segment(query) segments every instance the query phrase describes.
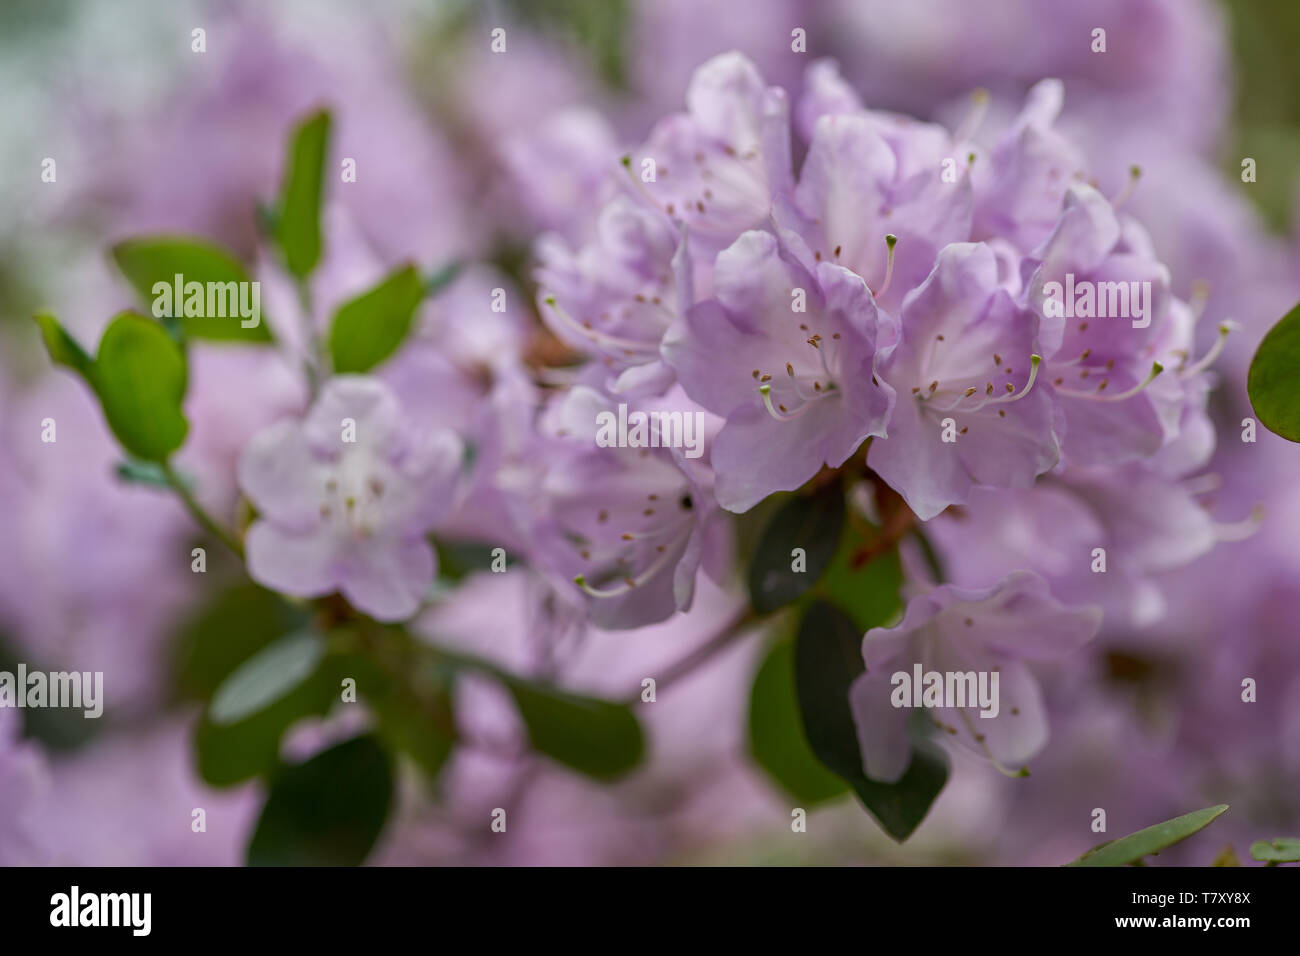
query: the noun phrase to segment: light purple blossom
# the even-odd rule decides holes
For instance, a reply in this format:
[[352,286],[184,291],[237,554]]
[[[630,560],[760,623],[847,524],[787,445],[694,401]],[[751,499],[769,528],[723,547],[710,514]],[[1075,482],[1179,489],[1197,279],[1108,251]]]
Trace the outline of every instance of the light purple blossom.
[[[791,189],[789,106],[783,90],[766,86],[756,67],[741,54],[732,52],[714,57],[695,71],[686,96],[687,112],[668,116],[657,124],[645,145],[630,156],[627,172],[660,210],[685,225],[710,253],[727,245],[741,232],[766,224],[774,196]],[[653,162],[654,180],[643,180],[647,159]]]
[[1006,770],[1015,771],[1042,749],[1049,737],[1044,703],[1036,680],[1026,662],[1064,657],[1095,637],[1102,617],[1098,608],[1070,609],[1053,600],[1043,579],[1029,572],[1015,572],[991,588],[972,591],[945,584],[909,601],[903,621],[894,628],[873,628],[864,637],[863,654],[866,671],[855,680],[849,694],[866,774],[875,781],[896,782],[909,766],[912,746],[907,729],[913,710],[890,702],[896,688],[891,675],[901,671],[910,676],[918,663],[923,672],[999,674],[996,716],[981,716],[978,703],[959,708],[948,701],[926,714],[937,728]]
[[259,520],[249,529],[246,543],[249,572],[256,581],[296,596],[316,597],[338,590],[361,611],[383,620],[398,620],[412,615],[434,579],[435,555],[425,535],[452,506],[462,459],[462,442],[447,430],[411,431],[396,399],[382,383],[364,377],[344,376],[331,380],[304,420],[279,422],[255,436],[244,452],[239,471],[240,486],[259,512]]
[[718,256],[714,271],[714,298],[693,306],[666,338],[662,350],[689,396],[727,421],[715,443],[712,456],[718,500],[726,510],[745,512],[772,492],[797,489],[823,466],[841,466],[870,435],[881,435],[895,397],[892,387],[874,374],[880,320],[871,293],[859,275],[826,261],[810,272],[768,232],[747,232]]
[[[778,197],[774,215],[780,227],[796,232],[809,248],[808,262],[827,260],[851,269],[866,281],[880,304],[892,309],[929,274],[941,247],[970,238],[972,219],[972,189],[965,149],[955,142],[944,128],[902,116],[852,109],[850,101],[825,90],[833,64],[821,63],[811,68],[814,102],[801,104],[808,119],[819,113],[812,126],[811,145],[790,202]],[[888,235],[896,236],[897,253],[885,239]]]
[[[1064,414],[1063,445],[1067,458],[1081,464],[1116,464],[1153,454],[1177,433],[1186,395],[1175,374],[1152,380],[1179,349],[1178,366],[1191,364],[1192,336],[1187,314],[1172,312],[1168,269],[1155,258],[1145,233],[1131,220],[1118,217],[1109,201],[1089,185],[1070,185],[1058,221],[1049,238],[1022,263],[1023,271],[1035,270],[1027,281],[1028,299],[1039,316],[1045,362],[1042,374]],[[1090,315],[1075,315],[1076,299],[1091,295]]]
[[[574,580],[586,596],[591,621],[602,628],[630,628],[657,622],[691,607],[697,570],[708,552],[722,546],[707,465],[687,459],[682,449],[655,447],[602,447],[597,444],[598,416],[615,408],[611,399],[581,384],[571,389],[544,412],[534,468],[522,470],[514,481],[522,519],[531,529],[532,557],[565,588]],[[657,401],[636,403],[632,411],[674,411],[684,416],[705,415],[678,390]]]
[[622,194],[601,209],[592,239],[576,252],[557,236],[545,236],[538,243],[539,312],[552,331],[566,343],[603,362],[611,375],[611,392],[661,392],[673,383],[673,372],[662,363],[659,347],[667,329],[690,299],[690,270],[682,237],[665,215]]
[[1030,89],[1020,112],[1010,124],[987,156],[978,156],[971,170],[976,196],[972,237],[979,239],[1002,237],[1023,250],[1035,247],[1056,225],[1067,187],[1085,174],[1086,162],[1081,150],[1053,126],[1064,102],[1064,88],[1059,80],[1042,80]]
[[963,243],[946,246],[928,280],[909,295],[902,309],[901,339],[885,358],[879,375],[896,389],[899,397],[884,440],[875,439],[868,453],[868,464],[902,495],[919,518],[929,520],[949,505],[964,502],[974,484],[1026,488],[1057,463],[1059,455],[1051,398],[1046,390],[1035,387],[1039,364],[1036,316],[1016,303],[1000,283],[997,258],[989,245]]
[[49,862],[45,841],[40,839],[38,812],[51,784],[44,756],[36,745],[20,739],[22,720],[18,710],[0,709],[0,866],[38,865]]

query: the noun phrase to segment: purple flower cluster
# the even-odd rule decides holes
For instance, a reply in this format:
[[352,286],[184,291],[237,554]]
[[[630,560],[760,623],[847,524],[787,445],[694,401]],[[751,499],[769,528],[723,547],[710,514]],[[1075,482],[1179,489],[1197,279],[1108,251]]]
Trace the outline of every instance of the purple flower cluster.
[[[981,562],[987,549],[944,530],[979,527],[988,508],[996,532],[1027,529],[1008,568],[983,591],[919,592],[899,628],[868,634],[865,650],[869,671],[885,639],[900,655],[962,663],[997,659],[1020,706],[1002,712],[1017,729],[981,732],[998,763],[1022,763],[1046,740],[1046,717],[1031,672],[1019,661],[1068,651],[1098,633],[1098,604],[1118,614],[1140,614],[1143,574],[1189,562],[1214,544],[1215,530],[1181,481],[1208,461],[1214,438],[1205,410],[1210,355],[1193,354],[1197,305],[1179,299],[1141,224],[1124,211],[1127,193],[1107,199],[1090,179],[1083,152],[1053,126],[1065,97],[1062,83],[1045,79],[1030,90],[1021,111],[978,146],[979,106],[960,131],[866,108],[828,60],[810,67],[796,114],[803,163],[794,169],[789,101],[740,53],[719,55],[695,71],[685,109],[657,123],[645,144],[628,152],[600,211],[539,242],[539,312],[557,337],[587,358],[572,390],[551,400],[563,408],[617,401],[703,409],[722,422],[706,458],[709,478],[690,487],[699,522],[708,521],[705,493],[724,511],[744,513],[774,493],[797,490],[825,469],[868,468],[899,494],[919,522],[934,522],[944,544]],[[688,521],[676,535],[646,520],[601,527],[644,501],[643,482],[618,481],[610,471],[587,471],[587,490],[560,466],[553,496],[546,481],[529,485],[550,501],[554,523],[534,526],[565,570],[583,566],[566,549],[596,564],[576,574],[603,626],[637,626],[686,608],[697,558]],[[862,724],[868,774],[894,780],[906,768],[906,742],[878,751]],[[859,714],[890,710],[872,680],[856,696]],[[1046,579],[1093,606],[1072,612],[1048,596]],[[646,460],[681,469],[681,459],[657,450]],[[992,604],[997,623],[967,630]],[[581,500],[569,521],[556,501]],[[654,557],[647,541],[673,542]]]
[[[953,0],[895,4],[761,0],[745,19],[700,16],[718,1],[636,3],[629,98],[594,89],[575,59],[510,23],[510,54],[449,42],[419,80],[399,75],[386,31],[369,29],[297,55],[279,15],[233,17],[210,76],[144,117],[102,108],[79,135],[103,168],[58,191],[62,219],[92,214],[95,241],[153,230],[193,232],[232,247],[262,282],[275,347],[189,342],[188,439],[175,460],[202,505],[235,532],[252,579],[300,603],[321,598],[527,678],[616,700],[686,657],[710,663],[636,714],[653,736],[654,765],[614,790],[501,754],[529,750],[530,730],[499,683],[468,671],[458,677],[454,722],[463,735],[440,778],[446,805],[406,802],[378,857],[384,861],[645,862],[787,824],[788,806],[749,758],[743,736],[760,641],[715,642],[747,609],[739,573],[770,498],[843,484],[854,528],[902,522],[903,613],[866,632],[848,706],[865,775],[880,785],[904,778],[919,734],[956,744],[949,783],[904,858],[872,844],[873,859],[947,859],[953,845],[1000,860],[1059,863],[1088,845],[1064,823],[1105,804],[1118,831],[1186,812],[1190,793],[1226,800],[1259,791],[1254,822],[1293,827],[1300,701],[1291,619],[1300,515],[1293,450],[1271,436],[1238,442],[1249,348],[1296,295],[1290,266],[1206,156],[1222,132],[1224,53],[1205,4],[1144,0],[1105,58],[1085,53],[1094,18],[1122,20],[1120,2],[1012,4],[998,17]],[[247,786],[220,800],[193,780],[189,735],[163,711],[167,641],[232,568],[214,556],[211,577],[191,573],[192,519],[155,490],[105,479],[123,458],[82,385],[62,372],[32,380],[0,368],[8,554],[0,558],[0,637],[47,666],[105,670],[113,696],[109,733],[80,754],[45,754],[0,713],[0,862],[235,862],[254,802]],[[335,152],[360,164],[359,180],[326,186],[324,254],[304,297],[279,267],[251,211],[274,192],[287,126],[316,104],[336,115]],[[479,257],[503,239],[531,241],[530,277],[513,270],[516,251],[473,266],[417,307],[402,347],[364,375],[330,376],[318,353],[332,312],[412,257],[422,268]],[[51,277],[53,304],[88,344],[125,287],[110,283],[98,250]],[[898,676],[988,675],[998,706],[939,698],[922,715],[899,705]],[[451,579],[444,544],[498,548],[512,572]],[[199,805],[233,818],[208,837],[156,826]],[[480,841],[481,820],[506,802],[528,808],[508,840]],[[807,23],[812,54],[838,53],[839,62],[789,52],[789,27]],[[1242,337],[1201,318],[1228,310],[1248,328]],[[33,422],[56,417],[60,442],[39,445]],[[1260,702],[1242,705],[1242,678],[1260,680]],[[1007,823],[996,847],[979,819]],[[1264,499],[1271,520],[1244,519]]]

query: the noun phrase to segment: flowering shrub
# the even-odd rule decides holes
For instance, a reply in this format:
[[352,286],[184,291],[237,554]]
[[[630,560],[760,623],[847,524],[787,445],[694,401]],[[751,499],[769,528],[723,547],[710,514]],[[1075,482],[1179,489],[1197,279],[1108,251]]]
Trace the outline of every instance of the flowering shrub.
[[[1071,692],[1050,708],[1043,681],[1089,670],[1080,660],[1101,634],[1159,620],[1161,576],[1188,566],[1259,523],[1218,523],[1196,502],[1216,448],[1215,369],[1234,329],[1162,261],[1134,206],[1144,186],[1138,168],[1119,189],[1103,190],[1082,144],[1057,127],[1067,85],[1039,79],[1007,116],[986,115],[988,94],[975,95],[966,117],[952,127],[870,107],[829,59],[810,64],[797,102],[739,51],[709,58],[692,73],[682,110],[659,119],[621,156],[610,131],[570,117],[574,202],[535,202],[545,226],[512,279],[496,263],[391,259],[392,238],[343,200],[356,178],[328,108],[300,115],[287,142],[279,193],[235,232],[257,236],[250,251],[171,231],[132,236],[112,246],[112,262],[140,301],[110,320],[95,342],[48,311],[36,317],[50,359],[83,382],[120,448],[119,478],[175,497],[193,523],[182,527],[165,499],[169,548],[181,526],[192,574],[220,578],[213,604],[191,621],[181,684],[202,710],[188,742],[206,785],[269,782],[246,858],[259,863],[364,861],[397,808],[396,774],[408,764],[427,782],[442,781],[455,759],[534,760],[607,785],[633,778],[648,754],[660,694],[742,640],[767,640],[750,695],[747,749],[794,816],[850,791],[894,841],[909,839],[964,759],[1022,783],[1051,752],[1053,715],[1082,699]],[[1284,393],[1296,351],[1294,312],[1266,340],[1251,372],[1251,393],[1263,424],[1299,441],[1294,399]],[[1223,809],[1189,815],[1082,862],[1132,862],[1196,831]],[[610,679],[571,679],[562,664],[584,640],[624,652]],[[686,621],[701,637],[678,658],[643,654],[656,625]],[[516,178],[548,162],[513,140],[505,164]],[[512,805],[500,798],[481,828],[504,833]],[[223,422],[215,394],[258,409]],[[505,653],[482,633],[527,630]],[[300,801],[313,792],[322,802],[306,825]],[[3,761],[30,759],[4,737]]]

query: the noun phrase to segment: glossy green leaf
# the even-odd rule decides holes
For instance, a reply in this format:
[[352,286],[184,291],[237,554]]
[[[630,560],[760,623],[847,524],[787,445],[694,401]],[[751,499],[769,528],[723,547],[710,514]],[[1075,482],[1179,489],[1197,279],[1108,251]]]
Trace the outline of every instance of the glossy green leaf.
[[626,705],[573,694],[550,687],[514,678],[504,678],[526,726],[533,748],[565,766],[599,780],[611,780],[626,774],[640,762],[644,752],[644,742],[640,725]]
[[388,755],[378,738],[367,734],[333,746],[302,763],[286,767],[272,779],[271,789],[248,848],[247,863],[254,866],[353,866],[362,864],[379,838],[393,802],[393,769]]
[[109,426],[123,447],[134,456],[145,461],[163,462],[184,443],[189,426],[181,410],[187,383],[186,361],[180,347],[160,325],[138,314],[125,312],[113,319],[101,338],[95,365],[95,385]]
[[1277,838],[1270,842],[1259,841],[1252,844],[1250,850],[1251,857],[1256,860],[1271,863],[1300,862],[1300,839],[1290,838]]
[[311,115],[295,128],[291,137],[288,162],[276,222],[276,234],[288,269],[294,276],[305,277],[318,265],[322,249],[321,220],[324,174],[331,124],[330,112],[321,110]]
[[214,725],[223,726],[238,722],[266,708],[304,682],[314,673],[325,652],[325,644],[319,636],[309,631],[301,631],[282,638],[259,651],[238,667],[216,690],[209,705],[208,718]]
[[327,657],[315,673],[261,710],[233,723],[216,725],[206,714],[199,720],[195,733],[195,748],[197,768],[202,779],[214,787],[229,786],[275,770],[279,764],[280,741],[288,728],[303,718],[324,716],[340,698],[339,682],[332,658]]
[[904,776],[892,785],[869,780],[862,767],[861,754],[849,701],[849,686],[865,669],[861,654],[862,633],[851,618],[830,604],[818,601],[810,605],[801,622],[795,646],[795,681],[804,730],[812,750],[821,762],[847,781],[860,800],[892,838],[902,842],[918,827],[948,779],[949,761],[945,751],[925,740],[914,741],[912,760]]
[[803,731],[795,685],[794,666],[794,640],[786,637],[772,646],[757,673],[751,690],[749,713],[749,746],[752,757],[783,790],[806,808],[839,797],[849,790],[847,783],[819,762],[810,747]]
[[308,624],[308,618],[304,611],[273,592],[248,582],[222,591],[202,605],[182,626],[174,644],[174,682],[179,696],[185,699],[207,700],[226,679],[251,657],[283,636],[300,630]]
[[1260,422],[1271,431],[1293,442],[1300,442],[1300,303],[1267,332],[1258,348],[1249,368],[1247,388],[1251,403]]
[[1090,850],[1066,866],[1120,866],[1139,863],[1145,856],[1156,853],[1191,836],[1205,827],[1228,809],[1228,805],[1217,805],[1180,816],[1143,829],[1112,841],[1108,841]]
[[407,265],[392,272],[375,287],[343,304],[334,316],[329,335],[329,347],[336,373],[362,373],[370,370],[395,352],[410,331],[414,312],[425,294],[424,282],[414,267]]
[[[838,484],[833,483],[810,495],[796,495],[786,501],[767,526],[759,542],[750,568],[749,588],[752,607],[761,614],[768,613],[796,601],[815,584],[829,565],[840,542],[845,513],[843,490]],[[795,570],[794,549],[803,549],[806,567],[801,571]]]
[[[201,239],[182,236],[151,236],[125,240],[112,248],[112,258],[136,291],[143,305],[156,317],[175,319],[190,337],[266,344],[273,340],[260,305],[260,287],[254,304],[252,283],[242,264],[221,247]],[[187,294],[185,286],[193,281],[203,284],[201,303]],[[186,302],[197,304],[199,314],[186,314]],[[180,300],[175,294],[175,278],[179,274],[182,283]],[[250,316],[242,315],[244,303]],[[244,322],[257,323],[244,328]]]

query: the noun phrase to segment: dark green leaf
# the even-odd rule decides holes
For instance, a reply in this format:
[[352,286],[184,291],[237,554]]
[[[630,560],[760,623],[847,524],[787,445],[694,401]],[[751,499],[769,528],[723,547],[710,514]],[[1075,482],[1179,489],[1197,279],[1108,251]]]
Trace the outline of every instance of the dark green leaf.
[[897,549],[891,548],[866,560],[873,539],[861,535],[846,525],[845,533],[838,549],[818,587],[818,593],[824,596],[852,618],[860,635],[872,628],[886,625],[896,617],[901,609],[902,571]]
[[849,701],[849,686],[865,670],[861,654],[862,633],[851,618],[830,604],[818,601],[809,607],[800,625],[795,650],[795,677],[799,706],[806,736],[814,753],[821,762],[844,778],[890,836],[901,842],[916,829],[947,781],[949,763],[945,751],[925,741],[916,741],[908,770],[897,783],[885,784],[870,780],[862,769],[861,754]]
[[262,710],[234,723],[218,726],[205,715],[201,718],[196,729],[195,747],[199,773],[203,780],[214,787],[228,786],[274,770],[278,764],[281,737],[291,725],[304,718],[323,716],[340,697],[339,682],[336,678],[335,661],[327,657],[316,673]]
[[1251,857],[1258,861],[1274,863],[1293,862],[1300,862],[1300,839],[1290,838],[1276,838],[1271,842],[1259,841],[1252,844],[1250,850]]
[[144,461],[163,462],[184,443],[189,426],[181,410],[187,382],[186,361],[181,349],[161,326],[135,313],[123,312],[113,319],[101,339],[95,365],[95,384],[109,426],[125,450]]
[[[789,499],[775,515],[763,533],[750,568],[749,588],[752,607],[761,614],[769,613],[797,600],[816,583],[830,563],[840,541],[845,512],[843,490],[836,482],[810,495],[798,495]],[[806,556],[806,570],[794,571],[792,553],[795,548],[803,549]]]
[[367,372],[395,352],[409,332],[414,312],[426,292],[423,282],[413,266],[407,265],[392,272],[375,287],[342,305],[335,314],[329,336],[329,347],[336,374]]
[[450,671],[406,665],[401,681],[379,666],[372,654],[355,654],[348,657],[340,666],[340,673],[355,680],[359,695],[376,715],[378,732],[392,750],[404,752],[418,764],[430,779],[437,778],[453,749],[457,736],[453,706],[454,675]]
[[176,641],[176,686],[183,698],[205,700],[245,661],[283,635],[299,630],[307,623],[306,615],[275,593],[252,584],[246,584],[229,589],[207,604],[183,627]]
[[362,864],[378,839],[391,808],[393,793],[392,767],[387,753],[377,738],[368,735],[352,739],[325,750],[304,763],[286,767],[275,778],[248,849],[247,864],[257,866],[352,866]]
[[284,637],[259,651],[243,663],[218,687],[209,705],[207,718],[216,726],[227,726],[238,722],[266,708],[312,676],[325,653],[325,645],[319,636],[309,631],[300,631]]
[[756,675],[750,698],[749,723],[749,746],[754,760],[792,797],[808,807],[837,797],[848,791],[847,783],[820,763],[812,752],[803,732],[795,686],[794,669],[794,640],[785,637],[772,647]]
[[[150,236],[122,241],[112,248],[112,258],[139,295],[142,303],[157,317],[175,319],[190,337],[268,344],[273,339],[260,309],[260,292],[258,296],[257,324],[244,328],[242,322],[254,320],[251,314],[246,320],[241,313],[241,304],[251,293],[250,279],[242,264],[221,247],[201,239],[179,236]],[[191,282],[203,283],[204,291],[200,315],[186,315],[184,287]],[[182,296],[177,301],[174,280],[178,274],[182,280]],[[164,308],[159,283],[166,287],[170,308]],[[212,290],[212,314],[208,313],[208,288]]]
[[322,201],[324,173],[331,121],[330,113],[322,110],[311,115],[296,127],[291,137],[288,162],[277,219],[277,236],[288,270],[300,278],[309,274],[319,262],[322,246],[320,216]]
[[1119,866],[1138,863],[1146,856],[1157,852],[1181,841],[1201,830],[1228,809],[1228,805],[1217,805],[1180,816],[1097,846],[1066,866],[1088,867]]
[[38,313],[34,318],[40,330],[43,342],[52,361],[73,370],[82,376],[88,384],[94,386],[94,371],[93,360],[65,330],[54,316],[48,313]]
[[1250,365],[1247,384],[1248,395],[1259,421],[1270,430],[1291,441],[1300,443],[1300,304],[1298,304],[1265,335]]
[[568,693],[554,688],[509,677],[504,679],[513,696],[527,728],[532,745],[536,750],[577,771],[600,780],[614,779],[633,769],[643,757],[644,743],[640,726],[628,707],[624,705]]

